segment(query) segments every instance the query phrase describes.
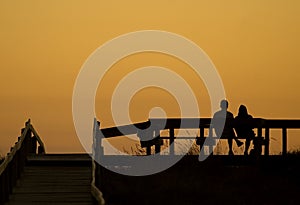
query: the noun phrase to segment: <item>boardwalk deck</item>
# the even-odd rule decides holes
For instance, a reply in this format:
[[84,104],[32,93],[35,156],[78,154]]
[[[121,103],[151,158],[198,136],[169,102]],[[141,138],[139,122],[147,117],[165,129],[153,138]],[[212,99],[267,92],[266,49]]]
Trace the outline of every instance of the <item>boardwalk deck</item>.
[[28,163],[21,178],[14,189],[9,201],[6,205],[47,204],[65,204],[84,205],[93,204],[90,185],[91,181],[91,161],[88,155],[46,155],[42,156],[29,157]]

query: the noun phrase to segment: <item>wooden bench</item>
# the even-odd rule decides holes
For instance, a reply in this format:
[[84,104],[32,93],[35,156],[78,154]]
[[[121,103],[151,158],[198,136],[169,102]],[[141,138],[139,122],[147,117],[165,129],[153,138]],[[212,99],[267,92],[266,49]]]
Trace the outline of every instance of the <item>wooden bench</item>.
[[[204,136],[196,137],[196,144],[200,146],[200,152],[203,148],[203,146],[209,146],[209,148],[214,148],[212,147],[216,145],[216,140],[219,139],[229,139],[229,136],[232,135],[231,132],[234,132],[234,136],[231,137],[235,137],[237,133],[237,139],[244,139],[248,138],[237,130],[242,129],[258,129],[257,134],[254,133],[253,140],[254,148],[253,152],[251,149],[250,154],[261,155],[262,151],[262,145],[266,145],[264,137],[262,135],[262,128],[264,125],[264,120],[259,118],[254,118],[252,119],[239,120],[231,119],[233,120],[229,120],[227,119],[224,123],[224,119],[213,119],[214,123],[211,123],[211,125],[209,129],[209,132],[207,137]],[[214,137],[214,131],[217,136],[222,136],[218,138]],[[222,130],[221,132],[222,128],[223,126],[223,132]]]

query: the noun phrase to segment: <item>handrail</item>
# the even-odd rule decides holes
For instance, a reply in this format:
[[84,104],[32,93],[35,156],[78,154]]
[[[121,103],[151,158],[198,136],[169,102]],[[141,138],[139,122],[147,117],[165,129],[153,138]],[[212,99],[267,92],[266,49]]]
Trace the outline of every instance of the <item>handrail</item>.
[[151,121],[146,121],[144,122],[127,125],[102,129],[101,130],[102,134],[107,138],[113,137],[126,135],[137,134],[137,128],[141,129],[145,129],[150,126]]
[[[212,118],[168,118],[164,119],[160,118],[155,118],[147,120],[149,121],[133,124],[100,129],[99,132],[103,138],[108,138],[126,135],[133,134],[138,134],[138,129],[146,129],[151,126],[158,130],[152,130],[149,132],[156,132],[159,134],[151,134],[150,137],[155,136],[157,137],[146,141],[143,138],[143,134],[140,135],[141,139],[141,144],[147,148],[147,154],[151,154],[151,145],[156,147],[156,152],[159,152],[161,144],[158,141],[158,139],[170,139],[170,144],[172,144],[175,139],[188,139],[188,137],[184,138],[174,136],[174,129],[200,129],[200,137],[204,138],[204,130],[210,127]],[[300,129],[300,119],[273,119],[253,118],[251,121],[253,128],[257,129],[257,136],[264,137],[265,155],[269,155],[270,129],[282,129],[282,153],[283,155],[287,154],[287,129]],[[170,131],[170,136],[166,137],[160,137],[159,131],[167,129]],[[162,128],[161,124],[165,124]],[[200,123],[195,125],[195,122]],[[150,138],[147,135],[146,139]],[[145,134],[148,135],[149,131]]]
[[8,200],[9,196],[12,192],[12,188],[15,186],[17,181],[20,177],[22,171],[23,171],[26,161],[27,155],[31,153],[36,154],[36,141],[40,144],[38,154],[45,154],[45,148],[43,143],[39,136],[31,124],[30,119],[25,123],[25,128],[21,128],[21,135],[18,140],[4,159],[4,160],[0,165],[0,205],[4,204]]
[[96,119],[94,119],[93,138],[93,151],[92,170],[92,176],[91,189],[91,193],[96,201],[98,202],[98,205],[104,205],[105,203],[105,199],[104,201],[103,195],[99,188],[99,176],[98,176],[100,169],[100,165],[95,162],[96,159],[97,161],[97,157],[99,154],[99,150],[97,150],[97,143],[99,142],[97,139],[97,130],[99,130],[100,124]]
[[13,146],[8,154],[7,152],[7,156],[3,159],[5,160],[0,164],[0,175],[2,174],[7,167],[8,165],[12,160],[17,151],[20,149],[24,140],[28,130],[29,130],[29,126],[26,126],[26,127],[21,136],[19,140],[14,146],[14,148]]
[[[101,190],[103,191],[105,197],[110,194],[106,189],[105,182],[107,175],[104,176],[103,172],[105,172],[105,165],[98,165],[95,161],[99,162],[100,157],[103,157],[103,161],[109,158],[109,162],[108,166],[114,166],[116,165],[121,166],[123,162],[128,166],[128,157],[124,156],[104,155],[103,148],[101,145],[101,140],[105,138],[117,137],[125,135],[136,134],[141,134],[140,139],[147,138],[148,145],[146,147],[147,151],[147,155],[151,155],[151,146],[155,146],[155,152],[159,154],[161,144],[156,142],[161,139],[169,139],[171,145],[175,139],[196,139],[196,137],[176,137],[174,130],[179,128],[186,129],[199,129],[200,133],[200,138],[211,139],[215,138],[211,134],[211,118],[182,118],[184,119],[176,118],[169,118],[167,119],[149,119],[148,121],[134,124],[100,129],[100,123],[96,119],[94,120],[93,141],[93,175],[92,190],[97,190],[96,192],[99,196],[100,200],[104,202]],[[264,138],[265,155],[269,155],[270,129],[282,129],[282,155],[287,154],[287,129],[300,129],[300,120],[298,119],[293,120],[289,119],[269,119],[255,118],[252,120],[248,121],[254,129],[257,129],[257,139]],[[160,136],[160,131],[169,129],[169,136],[165,137]],[[170,155],[174,153],[174,146],[170,146]],[[139,133],[140,129],[145,129],[145,133]],[[208,136],[205,136],[205,129],[208,129]],[[184,127],[180,126],[182,121],[185,121]],[[237,126],[233,120],[231,126]],[[151,131],[146,129],[150,127],[151,125]],[[246,158],[251,160],[258,158]],[[146,138],[143,134],[148,135]],[[93,193],[94,197],[96,198],[95,193]],[[199,124],[195,124],[195,122],[199,122]],[[160,126],[163,122],[164,126]],[[161,156],[165,158],[169,156]],[[261,159],[268,159],[264,157]],[[221,159],[217,157],[216,159]],[[242,159],[241,157],[237,159]],[[141,145],[142,147],[142,140]]]
[[37,140],[40,146],[38,150],[38,153],[41,154],[45,154],[45,148],[44,144],[39,136],[37,132],[31,124],[30,123],[30,128],[34,136]]
[[[152,124],[157,127],[161,130],[166,129],[172,129],[181,128],[185,129],[192,128],[209,128],[211,123],[211,118],[165,118],[167,119],[161,118],[152,118],[147,121],[128,125],[124,125],[120,126],[105,128],[101,129],[101,132],[105,138],[115,137],[120,136],[126,135],[135,134],[137,133],[138,129],[146,129],[152,125]],[[253,119],[257,125],[260,122],[265,120],[261,118],[253,118]],[[164,123],[164,126],[159,126]]]

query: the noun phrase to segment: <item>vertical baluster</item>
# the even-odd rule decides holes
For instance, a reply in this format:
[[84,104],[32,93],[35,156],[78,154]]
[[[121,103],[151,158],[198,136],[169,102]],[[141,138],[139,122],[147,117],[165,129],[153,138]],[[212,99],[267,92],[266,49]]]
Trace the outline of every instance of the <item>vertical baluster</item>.
[[156,137],[155,146],[155,153],[160,153],[161,149],[161,143],[160,134],[160,130],[155,130],[154,133],[155,139]]
[[95,171],[94,175],[95,179],[95,186],[99,188],[100,187],[100,183],[102,180],[100,178],[100,165],[98,163],[100,159],[100,148],[101,144],[100,139],[98,134],[100,126],[100,122],[95,120],[94,123],[94,134],[93,132],[94,139],[92,140],[94,140],[93,144],[94,142],[93,148],[95,164]]
[[36,136],[34,136],[30,138],[31,145],[30,152],[30,153],[35,154],[37,153],[37,140]]
[[151,155],[151,146],[149,145],[147,145],[146,149],[146,153],[147,155]]
[[286,155],[287,153],[287,128],[282,128],[282,155]]
[[261,124],[260,124],[257,129],[257,133],[259,142],[257,146],[260,146],[258,147],[259,153],[260,156],[262,153],[261,154],[262,150],[262,138],[263,140],[262,135],[262,128]]
[[204,127],[201,126],[200,129],[200,141],[199,139],[200,144],[199,142],[200,154],[204,155],[202,154],[204,154],[204,149],[203,145],[205,136],[204,135],[204,130],[205,132]]
[[257,133],[258,137],[262,137],[262,127],[259,126],[257,129],[257,130],[258,135]]
[[209,140],[208,142],[209,146],[208,153],[212,153],[210,154],[213,155],[214,147],[215,144],[216,146],[216,140],[213,136],[213,127],[210,126],[209,131],[209,137],[208,141]]
[[175,136],[174,133],[174,128],[170,128],[170,137],[169,135],[170,139],[169,146],[170,151],[170,155],[174,155],[175,154],[174,143]]
[[269,128],[267,126],[265,129],[265,143],[264,141],[265,147],[265,155],[269,155],[269,145],[270,138],[269,134],[270,136],[269,132]]

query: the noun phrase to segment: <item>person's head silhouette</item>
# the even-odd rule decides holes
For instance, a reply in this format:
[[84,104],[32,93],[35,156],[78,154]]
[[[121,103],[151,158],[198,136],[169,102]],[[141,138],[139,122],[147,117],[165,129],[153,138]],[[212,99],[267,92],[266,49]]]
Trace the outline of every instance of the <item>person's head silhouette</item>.
[[248,116],[248,113],[247,109],[245,105],[240,105],[238,113],[239,116]]
[[228,108],[228,101],[224,99],[224,101],[223,99],[220,103],[220,106],[222,110],[227,110]]

